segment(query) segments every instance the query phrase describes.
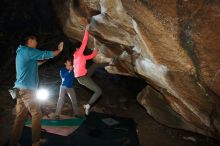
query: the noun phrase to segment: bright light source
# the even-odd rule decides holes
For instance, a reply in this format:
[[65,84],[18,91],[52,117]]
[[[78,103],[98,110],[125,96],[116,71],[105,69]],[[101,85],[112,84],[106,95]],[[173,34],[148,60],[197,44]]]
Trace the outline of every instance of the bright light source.
[[44,89],[41,89],[37,90],[36,96],[37,100],[41,101],[45,101],[49,98],[49,94],[48,90]]

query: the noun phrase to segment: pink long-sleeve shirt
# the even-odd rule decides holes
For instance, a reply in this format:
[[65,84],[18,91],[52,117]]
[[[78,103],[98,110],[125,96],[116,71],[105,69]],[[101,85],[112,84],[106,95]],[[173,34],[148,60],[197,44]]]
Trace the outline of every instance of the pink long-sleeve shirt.
[[83,53],[87,44],[89,36],[89,35],[88,31],[85,31],[82,43],[79,49],[76,50],[73,55],[74,57],[73,61],[74,65],[73,64],[75,77],[81,77],[86,75],[87,73],[86,65],[86,61],[95,57],[98,51],[97,50],[97,49],[92,52],[92,54],[88,55],[84,55]]

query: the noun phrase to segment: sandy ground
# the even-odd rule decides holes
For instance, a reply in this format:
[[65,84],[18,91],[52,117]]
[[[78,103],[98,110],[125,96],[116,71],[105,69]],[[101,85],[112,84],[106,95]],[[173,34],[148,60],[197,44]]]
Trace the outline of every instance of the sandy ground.
[[[175,129],[170,128],[165,126],[158,123],[148,115],[146,113],[144,108],[137,103],[136,98],[137,93],[146,85],[143,81],[133,78],[124,77],[112,75],[106,73],[101,70],[97,70],[93,76],[93,79],[99,84],[103,91],[103,95],[102,96],[92,109],[94,111],[107,113],[125,117],[132,117],[135,121],[137,125],[137,131],[140,143],[141,146],[206,146],[216,146],[220,145],[220,142],[208,137],[186,131]],[[9,134],[14,117],[12,113],[15,102],[10,97],[7,91],[9,85],[7,82],[2,84],[1,83],[0,92],[0,146],[9,139]],[[81,108],[81,113],[83,113],[82,105],[88,101],[92,93],[88,90],[76,83],[75,90],[76,88],[77,99]],[[59,82],[58,84],[53,84],[53,99],[43,105],[43,110],[45,114],[48,113],[53,112],[55,108],[59,86]],[[63,114],[72,115],[72,110],[68,98],[63,110]]]

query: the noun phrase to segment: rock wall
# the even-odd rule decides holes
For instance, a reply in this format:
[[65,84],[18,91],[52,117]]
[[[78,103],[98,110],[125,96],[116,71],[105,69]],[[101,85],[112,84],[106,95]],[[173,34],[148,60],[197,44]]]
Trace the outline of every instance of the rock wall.
[[[90,40],[88,48],[99,47],[100,51],[94,61],[101,63],[107,62],[110,65],[105,67],[107,71],[111,73],[137,77],[145,79],[149,85],[138,95],[137,99],[146,109],[147,113],[163,124],[173,127],[192,131],[220,139],[220,59],[220,1],[216,0],[178,0],[174,1],[160,0],[64,0],[52,0],[61,24],[66,35],[71,39],[81,40],[83,36],[85,26],[90,23]],[[97,40],[97,46],[93,44],[94,40]]]

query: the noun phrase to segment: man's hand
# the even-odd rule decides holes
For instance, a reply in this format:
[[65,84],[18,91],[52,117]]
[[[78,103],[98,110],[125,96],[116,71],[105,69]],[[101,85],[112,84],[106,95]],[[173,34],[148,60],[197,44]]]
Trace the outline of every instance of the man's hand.
[[54,57],[60,54],[60,52],[62,52],[64,44],[63,42],[60,42],[58,46],[58,49],[54,51],[53,52]]
[[60,42],[58,46],[58,50],[61,52],[62,52],[64,44],[63,42]]

